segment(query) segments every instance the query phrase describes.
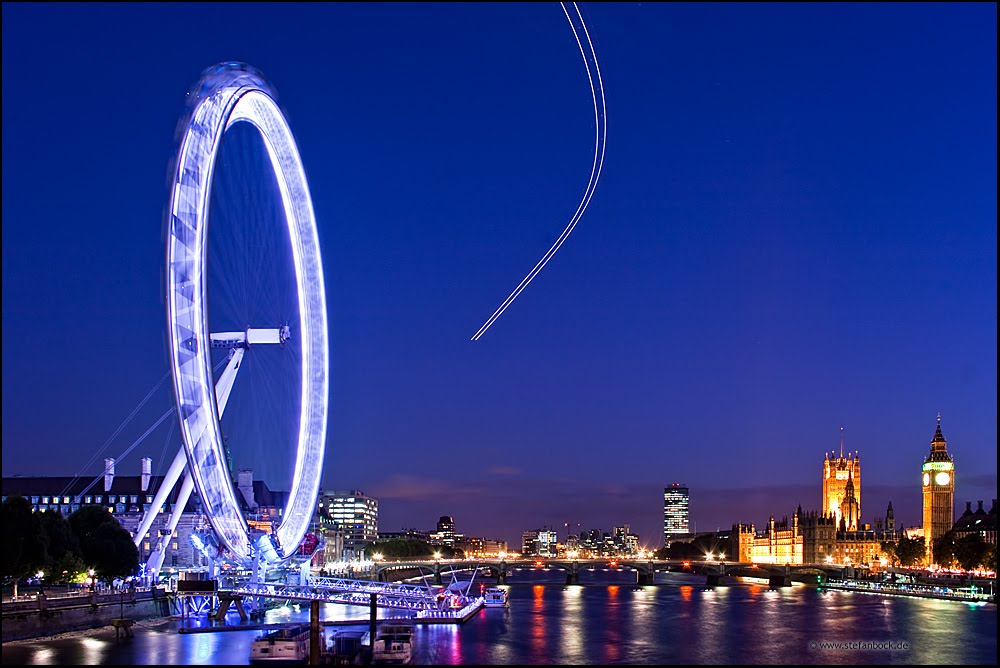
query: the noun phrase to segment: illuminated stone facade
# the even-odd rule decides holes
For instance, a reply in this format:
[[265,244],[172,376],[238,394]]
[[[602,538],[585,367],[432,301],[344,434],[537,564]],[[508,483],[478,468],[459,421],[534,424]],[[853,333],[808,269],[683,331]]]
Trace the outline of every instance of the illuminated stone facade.
[[934,542],[948,531],[954,523],[954,497],[955,475],[953,458],[947,451],[947,444],[942,432],[939,414],[937,428],[931,443],[931,451],[923,463],[921,479],[923,499],[923,524],[927,564],[933,563],[932,550]]
[[822,515],[814,511],[801,514],[799,525],[799,529],[803,537],[803,562],[810,564],[832,564],[845,565],[849,564],[875,566],[880,565],[882,558],[887,556],[882,548],[882,542],[897,542],[903,534],[895,529],[894,513],[890,502],[885,518],[877,520],[874,528],[867,524],[863,524],[860,529],[851,531],[838,528],[835,516],[831,514]]
[[[845,530],[858,530],[861,513],[861,474],[860,459],[856,452],[845,457],[842,452],[840,457],[831,457],[832,452],[825,455],[823,466],[823,495],[821,513],[834,515],[836,526],[840,527],[841,518],[845,520]],[[848,488],[853,486],[854,506],[848,498]]]
[[774,517],[770,517],[766,530],[758,534],[754,525],[739,524],[734,526],[731,536],[733,558],[743,563],[788,564],[803,564],[803,538],[799,526],[799,514],[795,513],[790,523],[787,517],[777,522]]

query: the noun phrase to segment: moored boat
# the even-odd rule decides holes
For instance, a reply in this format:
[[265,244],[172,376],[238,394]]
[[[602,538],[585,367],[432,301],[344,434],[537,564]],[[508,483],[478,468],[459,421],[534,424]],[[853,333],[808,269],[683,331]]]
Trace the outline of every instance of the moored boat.
[[484,606],[493,608],[500,607],[506,607],[508,595],[506,590],[498,587],[489,587],[484,592]]
[[413,652],[412,643],[414,632],[412,624],[392,623],[386,623],[379,628],[372,646],[372,663],[391,663],[406,664],[412,662]]
[[310,631],[308,625],[296,625],[296,626],[284,628],[269,632],[260,637],[253,640],[251,644],[250,663],[255,664],[263,663],[276,664],[299,664],[307,662],[309,658],[309,651]]

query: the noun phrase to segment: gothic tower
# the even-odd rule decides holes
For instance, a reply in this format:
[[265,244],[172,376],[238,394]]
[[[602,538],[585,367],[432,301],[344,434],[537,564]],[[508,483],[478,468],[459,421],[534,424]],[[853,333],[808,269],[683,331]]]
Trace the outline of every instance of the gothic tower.
[[834,526],[839,527],[842,516],[842,506],[847,494],[847,486],[849,478],[853,480],[854,496],[857,506],[855,518],[860,519],[861,505],[861,481],[860,460],[856,452],[852,455],[849,451],[845,458],[843,448],[843,426],[841,432],[841,445],[839,458],[833,453],[826,453],[823,465],[823,494],[821,511],[823,515],[834,514]]
[[938,415],[938,425],[931,443],[931,451],[923,463],[922,472],[923,507],[923,526],[927,564],[934,564],[932,551],[934,542],[952,528],[954,520],[953,504],[955,477],[953,458],[947,451],[947,444],[940,427],[940,415]]
[[846,487],[844,499],[841,505],[840,514],[843,530],[850,531],[857,531],[859,528],[859,506],[856,499],[853,481],[853,475],[849,475]]

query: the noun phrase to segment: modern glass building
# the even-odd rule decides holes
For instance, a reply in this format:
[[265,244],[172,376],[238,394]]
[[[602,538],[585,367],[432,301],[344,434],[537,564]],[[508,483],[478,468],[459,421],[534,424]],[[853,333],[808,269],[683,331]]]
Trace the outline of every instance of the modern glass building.
[[671,538],[680,535],[689,534],[689,491],[686,485],[675,483],[664,488],[664,539],[665,545],[669,545]]
[[365,547],[378,539],[378,501],[357,490],[337,490],[327,493],[321,493],[319,500],[319,515],[335,523],[336,527],[344,532],[344,554],[342,558],[346,560],[360,558]]

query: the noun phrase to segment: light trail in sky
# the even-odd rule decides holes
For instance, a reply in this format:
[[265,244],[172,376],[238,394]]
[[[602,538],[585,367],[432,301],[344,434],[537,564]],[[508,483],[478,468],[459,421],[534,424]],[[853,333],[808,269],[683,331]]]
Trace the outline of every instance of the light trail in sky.
[[[471,340],[476,341],[483,335],[513,302],[561,247],[583,215],[592,197],[602,171],[606,141],[606,111],[603,84],[597,59],[588,31],[576,3],[563,3],[562,7],[583,57],[593,98],[596,131],[594,157],[590,178],[578,208],[563,231],[549,249],[515,289],[473,336]],[[585,49],[582,43],[581,32],[588,45]],[[572,11],[567,10],[567,4],[572,4]]]

